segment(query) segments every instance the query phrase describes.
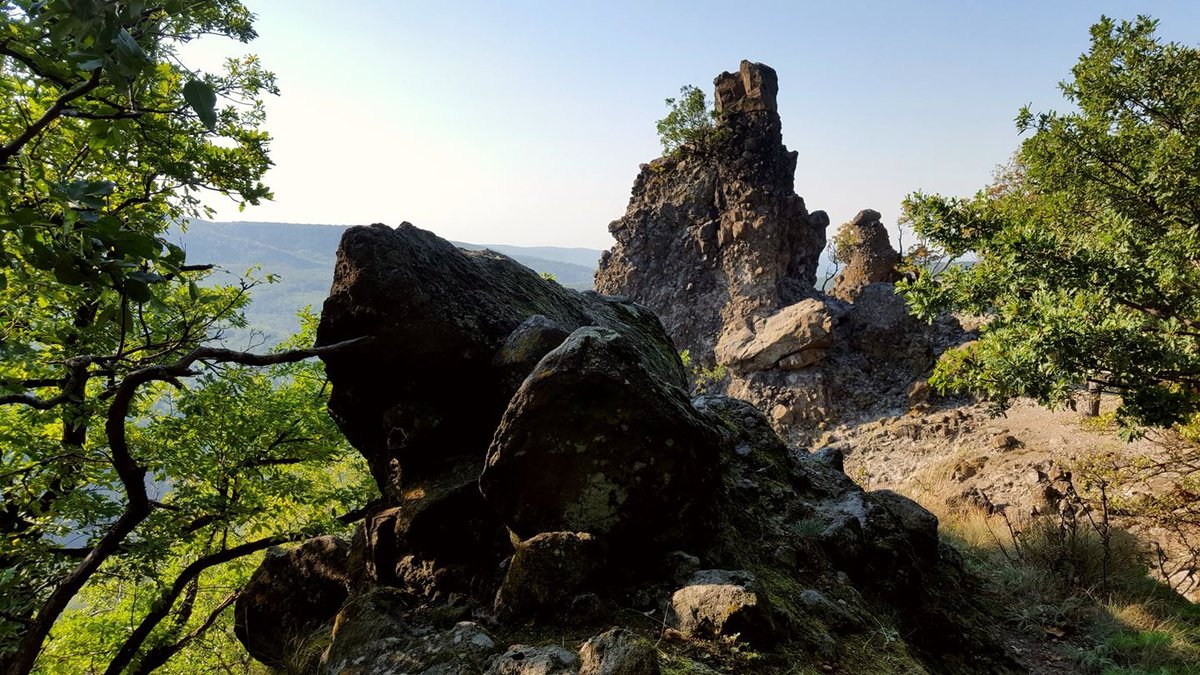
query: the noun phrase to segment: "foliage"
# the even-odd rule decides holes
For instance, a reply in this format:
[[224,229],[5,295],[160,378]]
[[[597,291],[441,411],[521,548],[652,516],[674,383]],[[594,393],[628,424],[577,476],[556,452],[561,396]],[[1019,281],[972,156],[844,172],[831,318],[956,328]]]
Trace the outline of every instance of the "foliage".
[[703,394],[715,389],[726,380],[728,373],[724,365],[719,364],[709,367],[693,360],[690,354],[690,350],[684,349],[679,354],[681,361],[688,375],[693,391],[698,394]]
[[[183,391],[159,382],[147,389],[144,408],[133,421],[132,443],[157,450],[146,453],[146,464],[161,495],[156,500],[160,505],[139,529],[140,541],[125,555],[111,558],[80,597],[79,607],[66,612],[41,662],[49,671],[78,672],[101,670],[134,629],[126,617],[145,617],[161,602],[183,570],[218,553],[263,540],[283,543],[322,533],[345,531],[346,525],[337,518],[363,504],[374,490],[362,458],[350,449],[322,407],[326,396],[323,368],[317,363],[302,362],[262,368],[236,366],[202,375]],[[144,654],[154,662],[170,654],[168,650],[234,598],[258,562],[256,555],[204,570],[185,586],[169,617],[150,633]],[[168,672],[220,671],[218,660],[241,654],[242,648],[231,640],[232,612],[217,613],[218,629],[208,640],[224,640],[224,649],[193,649],[166,666]],[[302,333],[280,349],[311,341],[316,318],[308,316]]]
[[[238,0],[48,0],[0,1],[0,374],[0,664],[4,673],[29,673],[40,655],[43,669],[71,672],[142,670],[206,640],[209,629],[227,622],[220,611],[249,568],[248,555],[354,518],[342,510],[363,499],[357,468],[320,408],[320,369],[297,362],[331,349],[290,347],[260,356],[218,346],[228,330],[246,326],[241,314],[255,279],[224,286],[207,285],[208,265],[189,265],[182,249],[164,238],[171,223],[207,212],[200,197],[209,192],[253,204],[270,195],[260,178],[270,165],[261,97],[275,91],[273,77],[252,57],[228,60],[222,73],[196,73],[179,60],[181,44],[211,34],[245,42],[253,38],[252,16]],[[332,461],[343,474],[318,470]],[[258,373],[240,366],[270,367]]]
[[711,107],[703,90],[691,85],[685,85],[680,90],[680,98],[666,98],[665,102],[668,109],[668,115],[656,122],[656,127],[665,155],[671,155],[686,144],[704,145],[716,131],[714,123],[717,114]]
[[912,308],[926,318],[951,309],[988,317],[979,341],[951,353],[938,365],[933,381],[941,389],[968,390],[987,396],[1001,408],[1015,396],[1030,396],[1047,405],[1073,405],[1077,385],[1088,380],[1122,397],[1116,420],[1131,434],[1143,426],[1168,427],[1200,412],[1200,265],[1200,90],[1200,50],[1156,39],[1156,22],[1144,17],[1121,24],[1105,18],[1091,28],[1091,50],[1081,58],[1061,90],[1077,110],[1067,113],[1020,111],[1017,128],[1028,133],[1013,164],[1002,171],[990,187],[967,199],[912,193],[904,203],[905,215],[917,232],[954,258],[972,252],[979,258],[975,265],[951,267],[938,276],[922,271],[900,286]]

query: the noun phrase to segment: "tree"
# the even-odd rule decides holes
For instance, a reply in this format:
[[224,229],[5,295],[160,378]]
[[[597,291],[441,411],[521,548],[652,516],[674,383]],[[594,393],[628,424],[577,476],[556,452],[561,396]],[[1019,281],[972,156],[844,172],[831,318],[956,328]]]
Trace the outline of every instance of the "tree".
[[681,88],[679,98],[666,98],[665,102],[669,112],[665,117],[656,122],[656,128],[665,153],[669,155],[688,143],[703,144],[714,131],[715,111],[711,108],[703,91],[693,85],[686,85]]
[[[48,654],[61,660],[71,639],[104,636],[97,653],[110,672],[162,662],[219,622],[223,600],[213,600],[204,582],[229,561],[355,518],[354,512],[330,515],[329,509],[345,507],[355,481],[346,446],[317,418],[318,373],[298,362],[351,344],[253,354],[220,344],[226,329],[245,326],[239,312],[256,280],[215,287],[204,283],[211,266],[189,264],[183,250],[165,238],[172,223],[207,213],[201,197],[210,193],[253,205],[271,194],[260,179],[270,165],[261,96],[276,92],[273,76],[252,57],[230,59],[221,73],[195,72],[180,59],[179,45],[211,34],[246,42],[255,37],[251,13],[237,0],[0,0],[0,374],[0,663],[5,674],[28,673],[45,650],[51,629],[64,620],[74,628],[104,620],[101,609],[123,603],[125,621],[110,631],[57,632]],[[310,472],[330,461],[348,467],[337,490],[318,490]],[[105,590],[118,582],[132,583],[139,591],[113,599]],[[274,411],[270,418],[253,418],[258,410]],[[256,374],[238,366],[272,369]]]
[[905,215],[916,231],[953,256],[975,256],[974,264],[955,266],[936,276],[919,270],[915,279],[900,285],[911,307],[925,318],[950,309],[986,316],[979,340],[949,353],[938,365],[932,381],[940,388],[982,393],[1002,408],[1015,396],[1030,396],[1047,405],[1072,405],[1082,382],[1121,396],[1116,418],[1127,432],[1189,423],[1200,411],[1200,157],[1200,50],[1155,38],[1156,21],[1141,18],[1118,23],[1105,17],[1091,29],[1091,47],[1060,87],[1075,111],[1033,114],[1026,106],[1017,117],[1018,130],[1028,134],[1011,165],[1003,168],[992,185],[967,200],[915,193],[904,201]]

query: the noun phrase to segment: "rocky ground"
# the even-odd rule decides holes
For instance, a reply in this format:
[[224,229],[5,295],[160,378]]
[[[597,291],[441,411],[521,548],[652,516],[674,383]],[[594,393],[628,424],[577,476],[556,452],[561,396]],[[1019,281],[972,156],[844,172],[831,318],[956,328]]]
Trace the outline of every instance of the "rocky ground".
[[[868,489],[894,489],[937,511],[972,508],[1007,517],[1019,526],[1040,515],[1055,515],[1067,491],[1066,479],[1088,465],[1128,466],[1143,459],[1161,457],[1164,449],[1147,438],[1126,442],[1100,420],[1069,409],[1049,410],[1029,400],[1019,400],[1001,416],[995,416],[987,405],[959,400],[896,407],[878,416],[842,424],[815,437],[816,446],[835,446],[845,452],[847,473]],[[1172,574],[1187,557],[1176,536],[1131,514],[1118,512],[1113,515],[1114,524],[1140,537],[1151,550],[1152,570],[1191,601],[1200,600],[1200,578],[1186,572]],[[1147,482],[1131,481],[1118,487],[1114,499],[1128,499],[1170,488],[1170,479],[1164,477]],[[1155,563],[1158,545],[1169,558],[1160,569]],[[1105,413],[1116,406],[1116,400],[1104,401]],[[1004,537],[1007,526],[997,520],[997,531]]]

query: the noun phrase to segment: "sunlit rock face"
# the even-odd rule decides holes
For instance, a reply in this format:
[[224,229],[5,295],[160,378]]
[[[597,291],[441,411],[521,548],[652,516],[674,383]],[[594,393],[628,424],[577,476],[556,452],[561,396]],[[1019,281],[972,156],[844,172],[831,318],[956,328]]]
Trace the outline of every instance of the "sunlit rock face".
[[724,328],[764,318],[779,308],[813,294],[819,256],[824,247],[828,216],[820,210],[811,214],[794,190],[794,174],[799,153],[784,147],[777,105],[778,79],[773,68],[744,60],[739,71],[716,77],[716,128],[707,142],[683,146],[673,154],[642,165],[625,215],[608,226],[617,244],[602,257],[595,281],[599,292],[629,296],[655,312],[677,344],[701,362],[712,363],[715,346]]
[[687,351],[694,362],[723,376],[708,388],[752,402],[767,414],[776,430],[794,442],[809,442],[834,422],[905,405],[907,388],[926,377],[940,352],[968,338],[951,316],[929,325],[910,317],[903,299],[894,292],[899,258],[877,211],[865,209],[845,226],[841,256],[846,262],[828,295],[816,289],[818,263],[825,246],[829,217],[822,211],[809,212],[793,186],[797,161],[820,162],[784,147],[776,97],[780,86],[776,72],[765,65],[743,61],[738,71],[722,73],[715,79],[716,125],[706,139],[682,146],[671,154],[641,166],[626,213],[608,226],[616,242],[602,257],[595,281],[599,291],[627,297],[657,313],[678,349]]

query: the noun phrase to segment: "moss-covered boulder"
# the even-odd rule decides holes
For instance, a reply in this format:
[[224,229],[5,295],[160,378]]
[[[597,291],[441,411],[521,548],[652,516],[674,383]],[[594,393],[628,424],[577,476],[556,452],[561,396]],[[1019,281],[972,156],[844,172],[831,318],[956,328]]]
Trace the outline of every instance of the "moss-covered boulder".
[[485,498],[518,537],[527,538],[541,532],[565,531],[588,532],[606,540],[615,559],[644,560],[650,552],[692,547],[712,535],[718,482],[717,435],[712,423],[694,409],[684,391],[673,382],[665,382],[648,366],[633,340],[609,328],[589,327],[578,329],[539,362],[516,393],[499,424],[479,482]]

